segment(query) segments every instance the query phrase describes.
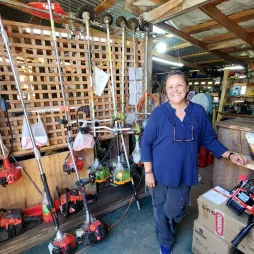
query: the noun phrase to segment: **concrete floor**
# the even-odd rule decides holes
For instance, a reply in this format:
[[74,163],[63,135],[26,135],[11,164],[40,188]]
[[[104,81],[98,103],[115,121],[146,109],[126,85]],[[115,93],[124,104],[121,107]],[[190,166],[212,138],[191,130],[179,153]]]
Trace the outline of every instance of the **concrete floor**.
[[[154,228],[153,212],[151,202],[151,197],[149,196],[141,200],[141,211],[138,211],[135,203],[132,204],[129,211],[124,219],[113,228],[102,241],[84,250],[85,246],[78,246],[75,253],[80,253],[95,254],[99,253],[106,254],[152,254],[159,253],[159,245],[156,239]],[[180,224],[176,236],[176,241],[173,248],[173,252],[179,254],[187,254],[191,253],[193,222],[198,217],[197,202],[197,198],[212,187],[212,166],[206,167],[208,168],[199,169],[199,172],[202,177],[202,180],[199,185],[193,187],[191,191],[191,196],[192,206],[187,206],[187,215]],[[110,226],[118,220],[126,210],[126,206],[101,218],[101,221],[106,223]],[[23,253],[26,254],[42,254],[47,253],[47,243],[42,244]]]

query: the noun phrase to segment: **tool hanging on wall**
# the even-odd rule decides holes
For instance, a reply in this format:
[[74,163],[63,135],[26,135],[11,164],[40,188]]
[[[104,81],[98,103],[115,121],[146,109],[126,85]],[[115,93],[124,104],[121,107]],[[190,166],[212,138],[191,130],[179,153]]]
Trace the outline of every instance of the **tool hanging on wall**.
[[7,35],[4,29],[1,17],[0,18],[0,23],[2,38],[7,51],[16,86],[16,87],[20,100],[24,114],[25,119],[27,123],[28,128],[30,135],[32,141],[34,154],[40,171],[40,174],[44,189],[49,203],[48,208],[51,212],[56,230],[56,234],[54,239],[51,244],[50,242],[51,248],[49,249],[50,253],[70,253],[72,249],[76,247],[75,237],[69,234],[63,234],[60,229],[60,224],[57,216],[52,197],[50,193],[49,188],[45,174],[43,168],[41,161],[41,156],[39,151],[36,145],[35,141],[29,121],[28,116],[23,98],[22,89],[21,91],[18,75],[15,67],[13,58],[12,58]]
[[[91,60],[92,56],[91,54],[90,37],[90,20],[94,21],[95,17],[95,13],[94,10],[90,7],[86,5],[83,5],[77,10],[76,17],[84,20],[84,22],[86,26],[86,30],[88,57],[88,69],[89,73],[90,93],[90,99],[92,111],[92,116],[93,126],[95,126],[96,125],[95,120],[95,111],[93,86],[92,69],[92,64]],[[109,178],[110,174],[110,170],[106,167],[101,164],[98,157],[97,144],[97,139],[98,139],[95,128],[93,128],[93,134],[95,142],[94,149],[94,158],[95,156],[94,162],[91,167],[91,171],[89,175],[89,177],[95,181],[96,182],[104,182]]]
[[0,184],[4,187],[5,187],[10,184],[13,184],[19,181],[22,176],[22,167],[18,165],[18,166],[13,165],[15,164],[10,163],[8,155],[5,152],[4,146],[1,134],[0,135],[0,144],[1,152],[3,156],[3,164],[1,168],[0,169]]
[[[135,34],[139,24],[137,19],[135,18],[130,18],[128,21],[128,28],[131,30],[132,34],[133,44],[132,42],[133,50],[133,61],[134,79],[133,85],[134,87],[134,91],[135,109],[135,113],[136,115],[138,111],[137,106],[137,89],[136,70],[136,42],[135,38],[136,34]],[[140,163],[141,159],[140,144],[139,146],[140,140],[140,135],[135,135],[135,141],[136,143],[134,151],[132,153],[134,163]],[[138,124],[137,120],[135,120],[135,124],[138,125]],[[137,115],[136,118],[137,119]]]
[[[83,224],[76,232],[76,240],[78,243],[91,244],[96,242],[100,240],[104,237],[105,233],[104,227],[100,221],[93,218],[90,212],[84,190],[84,186],[90,183],[92,181],[89,179],[81,179],[78,170],[75,160],[72,144],[71,126],[68,120],[68,114],[65,110],[65,118],[63,122],[67,127],[67,144],[73,163],[73,165],[77,178],[76,186],[82,197],[84,207],[83,208],[85,215],[85,219]],[[64,107],[68,107],[67,106],[65,91],[61,69],[59,53],[57,43],[56,33],[54,23],[50,0],[47,0],[49,8],[51,28],[54,47],[56,58],[58,74],[61,89],[61,93]],[[82,16],[90,17],[90,12],[89,14],[90,7],[89,10],[85,12]]]
[[[131,181],[133,187],[133,191],[136,201],[138,209],[140,210],[140,206],[138,196],[135,187],[131,171],[128,155],[126,149],[124,138],[122,132],[120,132],[120,135],[125,156],[128,168],[129,169],[124,169],[124,168],[121,162],[120,155],[120,148],[118,136],[116,139],[117,149],[117,163],[115,168],[112,174],[113,182],[113,183],[118,184],[122,184]],[[113,18],[111,14],[105,13],[102,18],[103,22],[106,26],[107,36],[107,42],[109,61],[110,66],[111,86],[111,90],[113,105],[113,111],[114,113],[113,118],[113,122],[116,128],[121,124],[121,120],[118,116],[118,114],[116,104],[115,88],[114,81],[113,65],[111,48],[110,33],[109,27],[113,22]],[[118,135],[119,133],[115,134]]]
[[121,106],[121,114],[120,118],[122,119],[122,127],[124,127],[125,113],[125,33],[127,25],[127,21],[125,17],[121,16],[119,16],[116,21],[116,24],[117,26],[122,28],[122,41],[121,64],[121,97],[122,95],[121,101],[122,105]]
[[144,22],[140,24],[139,25],[139,30],[144,32],[145,40],[145,46],[144,63],[144,89],[145,95],[144,93],[145,99],[144,101],[145,105],[145,110],[144,115],[145,113],[145,119],[142,124],[143,128],[145,128],[146,124],[148,120],[147,121],[148,113],[148,45],[149,31],[150,27],[148,22]]

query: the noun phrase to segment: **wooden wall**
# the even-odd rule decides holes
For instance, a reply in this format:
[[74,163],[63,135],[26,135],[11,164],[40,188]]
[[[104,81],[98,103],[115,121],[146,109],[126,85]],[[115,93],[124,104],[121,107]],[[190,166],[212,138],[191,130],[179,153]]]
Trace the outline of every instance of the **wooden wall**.
[[[0,187],[1,189],[0,208],[20,208],[24,209],[30,207],[41,204],[42,198],[35,188],[24,174],[23,174],[22,178],[16,183],[8,186],[4,188]],[[73,173],[69,175],[62,170],[64,160],[68,152],[62,152],[42,157],[42,165],[45,172],[51,193],[54,199],[57,199],[56,191],[56,186],[59,186],[60,190],[63,191],[64,187],[75,188],[76,175],[77,174]],[[30,159],[20,162],[21,166],[23,167],[39,188],[42,192],[43,189],[41,180],[40,173],[36,159]],[[86,149],[79,154],[85,161],[83,169],[80,173],[81,178],[86,177],[87,170],[86,169],[93,161],[93,149]],[[92,194],[96,193],[96,185],[87,185],[86,192]]]
[[[49,107],[60,107],[62,103],[61,91],[58,78],[56,61],[50,29],[49,27],[7,21],[3,21],[10,40],[10,46],[15,65],[19,72],[20,79],[25,101],[28,111]],[[57,38],[67,102],[70,107],[77,107],[85,105],[90,105],[89,96],[90,87],[88,79],[88,66],[87,45],[86,40],[70,40],[70,30],[57,29]],[[17,95],[16,89],[8,58],[1,37],[0,40],[0,94],[8,99],[11,105],[10,113],[22,111],[20,101]],[[45,113],[41,114],[42,120],[48,134],[50,146],[41,148],[43,152],[45,150],[49,151],[60,148],[66,147],[65,135],[67,130],[61,125],[57,123],[58,119],[63,117],[63,113],[59,112],[54,113]],[[106,34],[102,33],[92,34],[91,48],[93,65],[103,70],[108,73],[110,73],[106,42]],[[112,37],[112,50],[114,74],[117,102],[120,109],[121,97],[120,87],[121,77],[121,39],[118,37]],[[109,81],[101,97],[95,96],[95,104],[96,118],[101,119],[110,118],[113,114],[113,109]],[[22,116],[20,117],[11,117],[10,119],[14,134],[14,155],[20,155],[32,152],[31,150],[25,151],[21,151]],[[128,101],[128,67],[133,67],[133,53],[131,40],[126,40],[125,73],[125,100]],[[10,147],[10,134],[6,119],[0,110],[0,124],[1,134],[7,147]],[[144,67],[143,40],[137,39],[137,46],[136,67]],[[36,113],[31,113],[29,118],[32,124],[37,119]],[[134,112],[134,107],[126,104],[126,112]],[[73,121],[76,117],[76,113],[74,109],[69,114]],[[108,138],[107,134],[101,134],[101,138]],[[79,117],[85,117],[83,114]]]

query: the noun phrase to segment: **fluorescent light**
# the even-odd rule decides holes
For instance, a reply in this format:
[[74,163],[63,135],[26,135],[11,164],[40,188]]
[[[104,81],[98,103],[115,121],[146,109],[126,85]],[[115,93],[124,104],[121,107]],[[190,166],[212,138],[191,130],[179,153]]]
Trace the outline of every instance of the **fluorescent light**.
[[159,53],[164,53],[167,49],[167,45],[165,43],[161,42],[157,44],[155,48]]
[[225,67],[224,70],[241,70],[245,68],[242,66],[228,66],[230,67]]
[[162,29],[157,26],[153,25],[153,33],[160,34],[164,34],[168,33],[168,32]]
[[155,58],[153,55],[152,60],[163,63],[170,65],[178,66],[179,67],[183,67],[184,65],[184,64],[177,62],[173,62],[163,59],[156,57]]

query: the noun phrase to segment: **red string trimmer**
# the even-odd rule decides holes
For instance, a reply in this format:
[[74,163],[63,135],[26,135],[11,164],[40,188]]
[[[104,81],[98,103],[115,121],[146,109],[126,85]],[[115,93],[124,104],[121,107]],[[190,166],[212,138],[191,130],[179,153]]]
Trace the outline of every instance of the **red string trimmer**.
[[1,150],[3,157],[3,164],[1,168],[0,169],[0,184],[4,187],[5,187],[10,184],[13,184],[19,181],[19,180],[22,176],[22,167],[20,166],[16,166],[10,163],[8,156],[9,155],[6,155],[1,134],[0,135],[0,144]]

